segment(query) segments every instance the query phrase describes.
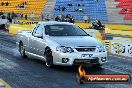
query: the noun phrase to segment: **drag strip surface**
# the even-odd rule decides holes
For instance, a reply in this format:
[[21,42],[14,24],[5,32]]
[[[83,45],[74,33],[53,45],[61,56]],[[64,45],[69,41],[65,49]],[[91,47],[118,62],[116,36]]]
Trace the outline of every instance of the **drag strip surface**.
[[[128,84],[89,84],[79,85],[76,81],[76,73],[78,70],[78,68],[76,67],[66,67],[56,66],[56,67],[52,69],[48,68],[45,66],[45,62],[38,60],[35,59],[21,58],[16,46],[15,41],[16,43],[16,37],[11,36],[7,34],[1,33],[0,34],[0,78],[4,79],[12,88],[132,88],[132,83]],[[128,74],[132,75],[132,60],[117,58],[119,57],[113,57],[113,56],[109,54],[108,59],[109,62],[107,64],[103,65],[102,69],[97,69],[87,68],[86,70],[88,75],[89,74],[119,74],[123,73],[124,74]]]

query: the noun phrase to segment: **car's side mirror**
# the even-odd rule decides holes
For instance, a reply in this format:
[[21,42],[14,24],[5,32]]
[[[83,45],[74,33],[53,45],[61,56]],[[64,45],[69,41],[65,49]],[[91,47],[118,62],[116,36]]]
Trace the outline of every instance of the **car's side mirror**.
[[79,26],[78,27],[81,29],[84,29]]
[[43,38],[43,34],[41,33],[36,33],[35,32],[34,37]]

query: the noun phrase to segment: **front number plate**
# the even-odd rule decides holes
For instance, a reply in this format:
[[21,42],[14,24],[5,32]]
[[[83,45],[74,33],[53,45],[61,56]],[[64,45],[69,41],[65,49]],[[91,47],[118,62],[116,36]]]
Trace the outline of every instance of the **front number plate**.
[[94,55],[92,54],[82,54],[82,57],[80,58],[90,58]]

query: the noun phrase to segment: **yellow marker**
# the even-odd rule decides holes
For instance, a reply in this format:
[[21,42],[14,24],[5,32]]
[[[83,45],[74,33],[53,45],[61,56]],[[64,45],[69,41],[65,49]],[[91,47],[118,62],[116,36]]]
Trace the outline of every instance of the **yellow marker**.
[[0,88],[1,88],[2,85],[2,88],[11,88],[11,86],[3,80],[1,78],[0,80],[0,84],[1,84]]

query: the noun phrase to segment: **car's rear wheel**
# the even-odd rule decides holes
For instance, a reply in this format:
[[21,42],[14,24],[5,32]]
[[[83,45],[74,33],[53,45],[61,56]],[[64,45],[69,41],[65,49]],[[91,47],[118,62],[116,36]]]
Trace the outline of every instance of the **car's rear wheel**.
[[22,58],[26,57],[25,53],[25,49],[22,42],[20,42],[19,49],[20,54]]
[[47,67],[52,68],[53,66],[53,59],[52,52],[48,47],[45,52],[46,64]]

